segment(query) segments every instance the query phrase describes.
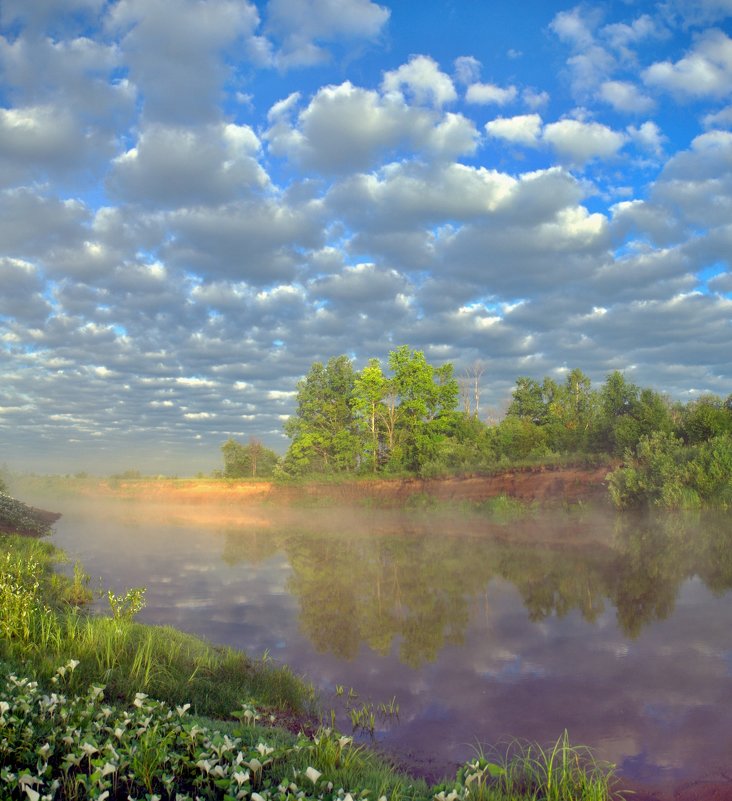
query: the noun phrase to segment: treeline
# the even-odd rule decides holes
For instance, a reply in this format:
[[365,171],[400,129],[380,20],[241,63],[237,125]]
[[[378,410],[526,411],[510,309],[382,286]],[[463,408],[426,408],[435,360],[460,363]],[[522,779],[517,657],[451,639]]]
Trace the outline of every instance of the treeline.
[[247,446],[230,439],[223,447],[226,477],[262,476],[299,477],[330,474],[367,474],[436,476],[496,469],[509,464],[567,459],[623,458],[625,465],[612,476],[611,493],[618,506],[629,506],[648,501],[665,506],[692,506],[707,502],[732,503],[732,395],[725,400],[709,394],[685,404],[673,402],[653,389],[639,387],[615,370],[598,389],[580,369],[569,370],[563,383],[547,377],[541,381],[528,377],[518,377],[504,420],[492,425],[478,417],[478,373],[472,373],[473,388],[463,386],[464,409],[459,410],[461,388],[451,364],[431,365],[422,352],[402,346],[390,352],[386,365],[373,358],[358,372],[347,356],[332,357],[326,364],[316,362],[297,386],[297,408],[284,427],[292,443],[282,459],[253,439]]

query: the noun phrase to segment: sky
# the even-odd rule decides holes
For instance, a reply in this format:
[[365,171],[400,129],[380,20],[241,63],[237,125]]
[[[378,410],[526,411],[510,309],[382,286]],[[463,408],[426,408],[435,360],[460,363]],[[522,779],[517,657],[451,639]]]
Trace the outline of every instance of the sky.
[[253,436],[284,453],[283,421],[294,411],[297,382],[315,362],[346,353],[357,368],[405,343],[436,364],[452,361],[458,375],[477,361],[483,365],[481,414],[499,416],[519,375],[561,377],[578,366],[599,385],[613,369],[684,402],[708,391],[726,397],[732,384],[732,0],[619,0],[576,4],[532,0],[427,0],[380,3],[361,0],[1,0],[0,5],[0,462],[12,470],[50,472],[137,470],[185,476],[221,467],[221,443]]

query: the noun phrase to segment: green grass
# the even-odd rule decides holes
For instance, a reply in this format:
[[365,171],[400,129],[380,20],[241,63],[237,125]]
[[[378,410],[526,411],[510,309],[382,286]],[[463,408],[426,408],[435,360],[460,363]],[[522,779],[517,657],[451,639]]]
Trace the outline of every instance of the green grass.
[[19,666],[28,666],[37,677],[48,681],[59,665],[71,659],[81,662],[74,679],[74,689],[96,682],[105,683],[109,697],[130,701],[138,691],[148,693],[171,704],[191,703],[197,713],[225,717],[245,699],[252,697],[260,707],[283,709],[299,714],[307,714],[313,710],[314,691],[285,666],[279,666],[270,660],[253,660],[235,649],[215,647],[200,639],[171,628],[138,624],[123,612],[114,617],[91,616],[77,606],[83,578],[67,579],[54,572],[53,565],[60,555],[48,542],[15,536],[0,535],[0,656]]

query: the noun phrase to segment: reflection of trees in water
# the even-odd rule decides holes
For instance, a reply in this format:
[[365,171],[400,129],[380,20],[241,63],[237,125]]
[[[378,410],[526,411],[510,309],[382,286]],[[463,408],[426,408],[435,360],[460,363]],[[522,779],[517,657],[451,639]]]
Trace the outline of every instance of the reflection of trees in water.
[[[619,626],[626,636],[636,637],[647,623],[670,616],[682,581],[698,574],[712,591],[720,594],[732,587],[732,522],[723,516],[670,514],[658,517],[617,516],[611,543],[601,544],[591,538],[594,523],[589,521],[569,538],[545,537],[543,543],[511,542],[512,527],[492,527],[478,535],[425,532],[414,528],[407,532],[396,526],[380,532],[316,533],[301,526],[227,532],[223,558],[228,562],[258,562],[282,550],[293,567],[288,589],[300,601],[300,625],[317,649],[348,659],[355,658],[362,644],[383,655],[397,642],[401,661],[414,667],[434,659],[445,645],[462,643],[472,601],[484,593],[489,580],[497,576],[514,584],[533,622],[578,610],[584,619],[593,623],[609,604],[615,607]],[[568,521],[558,521],[556,531],[561,534]]]

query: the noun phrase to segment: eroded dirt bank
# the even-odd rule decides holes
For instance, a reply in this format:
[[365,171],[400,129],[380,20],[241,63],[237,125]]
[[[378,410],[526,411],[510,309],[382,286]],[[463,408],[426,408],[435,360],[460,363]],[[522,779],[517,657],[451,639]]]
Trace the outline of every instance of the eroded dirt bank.
[[453,500],[477,502],[504,495],[528,501],[567,503],[582,501],[602,502],[608,499],[606,477],[611,467],[602,466],[589,468],[575,467],[550,467],[515,469],[488,476],[473,476],[442,479],[387,479],[332,483],[311,482],[300,484],[290,484],[265,481],[227,481],[206,479],[142,480],[104,482],[94,491],[120,497],[143,497],[147,500],[173,501],[180,503],[224,502],[231,503],[261,502],[298,503],[322,500],[340,503],[374,503],[386,507],[398,507],[422,495],[443,501]]

